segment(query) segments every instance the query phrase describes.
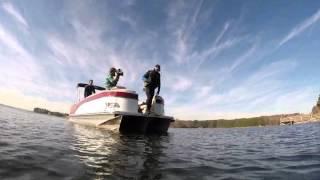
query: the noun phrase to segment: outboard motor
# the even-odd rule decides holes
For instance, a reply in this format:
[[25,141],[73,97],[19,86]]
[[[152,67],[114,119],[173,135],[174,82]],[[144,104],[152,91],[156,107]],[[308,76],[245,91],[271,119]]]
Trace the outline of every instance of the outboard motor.
[[164,115],[164,101],[162,97],[160,96],[154,96],[152,100],[151,110],[150,111],[156,115]]

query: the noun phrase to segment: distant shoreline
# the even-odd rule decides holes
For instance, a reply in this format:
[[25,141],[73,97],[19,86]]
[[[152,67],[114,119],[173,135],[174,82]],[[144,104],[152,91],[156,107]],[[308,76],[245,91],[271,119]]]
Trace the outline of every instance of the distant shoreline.
[[306,123],[313,122],[320,122],[320,95],[317,102],[312,108],[311,113],[307,114],[300,113],[286,114],[274,115],[268,116],[264,116],[248,118],[239,118],[231,120],[220,119],[218,120],[180,120],[176,119],[174,123],[170,124],[172,128],[222,128],[245,127],[273,126],[278,125],[289,125]]
[[60,117],[65,117],[70,116],[66,113],[63,113],[50,111],[46,109],[35,107],[37,108],[34,108],[33,112],[37,113],[42,114],[50,115]]
[[[170,125],[171,128],[226,128],[249,127],[273,126],[283,125],[288,124],[288,125],[314,122],[320,122],[320,106],[317,105],[313,107],[312,113],[308,114],[303,114],[297,113],[266,116],[255,117],[249,118],[238,118],[230,120],[223,119],[211,120],[182,120],[176,119],[175,122]],[[41,108],[36,107],[32,111],[15,107],[9,106],[4,104],[0,104],[2,106],[12,108],[19,110],[37,113],[42,114],[59,117],[65,118],[69,116],[67,113],[56,112]]]
[[171,128],[225,128],[248,127],[253,127],[270,126],[289,125],[306,123],[313,122],[320,122],[320,114],[305,114],[296,113],[292,114],[286,114],[278,115],[264,116],[248,118],[240,118],[229,120],[224,119],[212,120],[180,120],[176,119],[174,123],[171,124]]

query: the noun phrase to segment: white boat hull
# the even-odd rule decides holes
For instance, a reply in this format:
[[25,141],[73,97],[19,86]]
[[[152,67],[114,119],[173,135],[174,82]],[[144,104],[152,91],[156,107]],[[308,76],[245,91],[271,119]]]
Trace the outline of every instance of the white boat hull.
[[[155,115],[145,115],[141,113],[138,113],[138,95],[134,91],[122,90],[112,90],[110,91],[103,91],[99,93],[95,94],[84,99],[73,105],[70,112],[69,119],[72,122],[80,124],[93,126],[97,127],[106,128],[113,131],[118,131],[122,133],[166,133],[170,125],[170,123],[174,121],[172,117],[162,115],[163,112],[161,108],[158,108],[161,110],[160,113],[152,113]],[[155,107],[163,107],[163,101],[159,105]]]
[[113,131],[124,133],[166,133],[170,125],[170,123],[174,121],[172,117],[166,116],[157,116],[137,114],[126,114],[122,113],[116,114],[104,113],[99,114],[71,115],[69,118],[70,121],[75,123],[103,128]]

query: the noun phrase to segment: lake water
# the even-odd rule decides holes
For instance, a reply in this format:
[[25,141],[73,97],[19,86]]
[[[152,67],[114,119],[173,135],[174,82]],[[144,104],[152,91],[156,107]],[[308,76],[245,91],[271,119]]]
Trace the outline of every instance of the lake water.
[[105,130],[72,124],[64,119],[0,106],[0,179],[19,179],[23,180],[34,179],[141,179],[218,179],[308,179],[320,180],[320,123],[313,123],[290,126],[285,126],[221,129],[170,129],[168,135],[164,136],[123,135],[112,134]]

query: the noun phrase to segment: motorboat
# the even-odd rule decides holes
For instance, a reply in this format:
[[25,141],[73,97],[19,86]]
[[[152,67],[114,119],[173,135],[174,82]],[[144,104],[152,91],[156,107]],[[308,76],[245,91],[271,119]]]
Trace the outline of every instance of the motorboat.
[[167,133],[170,123],[175,122],[173,117],[164,115],[164,101],[162,97],[156,95],[153,99],[151,109],[149,113],[145,113],[146,107],[145,103],[138,103],[138,95],[135,91],[127,89],[123,87],[118,87],[108,90],[102,87],[94,86],[96,93],[84,98],[81,92],[88,84],[82,83],[77,84],[78,94],[77,102],[70,108],[69,120],[75,123],[88,125],[105,128],[122,133]]

